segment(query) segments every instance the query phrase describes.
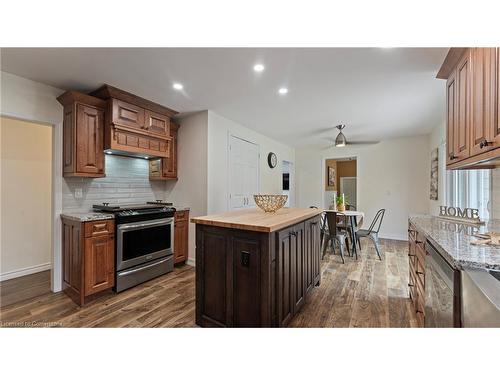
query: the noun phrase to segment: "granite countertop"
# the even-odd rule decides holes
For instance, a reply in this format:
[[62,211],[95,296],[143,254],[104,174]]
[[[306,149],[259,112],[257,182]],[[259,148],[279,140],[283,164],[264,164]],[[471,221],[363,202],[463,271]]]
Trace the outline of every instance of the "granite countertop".
[[251,231],[262,232],[273,232],[321,214],[322,210],[307,208],[283,208],[274,213],[267,213],[258,208],[245,209],[230,211],[218,214],[196,217],[191,219],[192,223],[221,227],[232,228]]
[[500,270],[500,247],[488,245],[472,245],[471,241],[479,239],[473,236],[474,233],[483,233],[492,231],[496,232],[500,232],[500,220],[490,220],[483,225],[478,227],[463,223],[442,219],[438,217],[427,215],[413,215],[409,217],[410,222],[416,227],[417,231],[421,232],[436,249],[449,263],[459,269],[468,268],[495,269]]
[[109,213],[93,212],[82,213],[74,212],[67,212],[61,214],[61,217],[66,219],[84,222],[100,220],[105,220],[114,219],[114,215]]

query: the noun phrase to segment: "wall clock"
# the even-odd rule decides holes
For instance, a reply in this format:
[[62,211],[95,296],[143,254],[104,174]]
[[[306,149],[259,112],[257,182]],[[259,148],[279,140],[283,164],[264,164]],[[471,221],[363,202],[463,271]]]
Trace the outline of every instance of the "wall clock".
[[275,168],[277,164],[277,157],[275,153],[271,152],[268,155],[268,164],[270,168]]

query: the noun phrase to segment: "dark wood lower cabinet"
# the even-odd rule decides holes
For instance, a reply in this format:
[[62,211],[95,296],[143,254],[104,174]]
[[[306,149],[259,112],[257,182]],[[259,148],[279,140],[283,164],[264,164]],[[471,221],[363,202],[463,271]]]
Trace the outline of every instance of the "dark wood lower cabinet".
[[83,305],[87,298],[101,292],[109,290],[114,286],[115,280],[114,220],[107,220],[88,222],[83,222],[66,219],[62,219],[63,269],[63,290],[76,304]]
[[174,234],[174,265],[183,264],[187,261],[188,257],[188,251],[189,229],[189,210],[185,210],[181,211],[177,211],[175,215]]
[[293,317],[307,301],[307,295],[320,281],[320,236],[319,215],[277,232],[268,233],[248,231],[196,224],[196,324],[205,327],[277,327],[287,326]]

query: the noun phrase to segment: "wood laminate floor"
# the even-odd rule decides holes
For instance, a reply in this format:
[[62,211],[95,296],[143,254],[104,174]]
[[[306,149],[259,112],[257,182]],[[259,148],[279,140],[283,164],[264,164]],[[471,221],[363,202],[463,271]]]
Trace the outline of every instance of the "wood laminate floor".
[[[111,293],[87,304],[83,307],[79,307],[63,293],[50,293],[49,271],[0,283],[1,298],[0,305],[0,326],[120,327],[195,327],[195,272],[193,267],[185,265],[168,274],[145,283],[119,294]],[[408,273],[407,242],[382,240],[383,260],[379,261],[372,246],[364,240],[361,259],[346,258],[346,264],[342,264],[338,255],[327,254],[322,264],[322,281],[320,286],[312,291],[304,308],[291,322],[290,327],[412,327],[418,325],[408,297],[407,281]]]

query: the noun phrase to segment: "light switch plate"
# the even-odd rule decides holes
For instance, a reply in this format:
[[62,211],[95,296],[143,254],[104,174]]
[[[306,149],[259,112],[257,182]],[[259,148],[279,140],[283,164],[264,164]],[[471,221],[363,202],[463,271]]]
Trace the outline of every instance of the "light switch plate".
[[74,192],[74,197],[77,199],[81,199],[83,196],[83,189],[81,188],[76,188]]

